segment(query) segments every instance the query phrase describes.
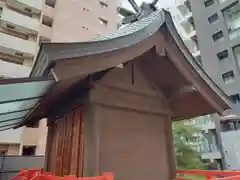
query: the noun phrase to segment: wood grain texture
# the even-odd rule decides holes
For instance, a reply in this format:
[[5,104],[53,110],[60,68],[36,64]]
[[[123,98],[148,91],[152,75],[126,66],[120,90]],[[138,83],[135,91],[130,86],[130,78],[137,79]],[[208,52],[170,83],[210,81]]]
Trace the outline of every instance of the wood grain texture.
[[75,175],[82,178],[83,172],[83,161],[84,151],[83,153],[84,146],[83,121],[81,109],[80,107],[61,118],[57,120],[55,124],[50,124],[49,127],[47,143],[47,147],[46,151],[48,155],[46,157],[46,164],[45,166],[47,170],[52,172],[59,176],[70,175]]

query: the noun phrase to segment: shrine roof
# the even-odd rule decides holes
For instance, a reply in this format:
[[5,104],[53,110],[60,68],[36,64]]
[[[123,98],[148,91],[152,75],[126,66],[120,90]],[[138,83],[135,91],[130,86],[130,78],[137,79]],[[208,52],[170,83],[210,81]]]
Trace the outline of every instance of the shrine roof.
[[[161,10],[154,12],[147,17],[141,19],[133,23],[125,25],[116,31],[105,35],[94,38],[89,41],[83,42],[59,43],[42,43],[37,58],[30,75],[29,80],[36,77],[41,77],[49,83],[49,75],[51,80],[49,85],[47,88],[43,88],[41,93],[35,96],[37,97],[41,97],[46,94],[45,98],[41,98],[30,106],[30,111],[26,111],[26,114],[19,119],[14,121],[14,125],[3,124],[0,113],[0,127],[3,129],[22,126],[29,122],[38,120],[47,116],[47,111],[54,101],[56,103],[58,99],[62,97],[62,91],[67,92],[73,85],[91,75],[96,73],[100,73],[133,59],[121,59],[114,61],[109,60],[103,63],[97,62],[100,57],[111,57],[116,56],[115,52],[119,50],[130,48],[151,37],[158,32],[162,33],[174,43],[186,62],[186,66],[192,71],[194,71],[194,76],[203,82],[204,88],[200,89],[199,84],[197,90],[202,91],[202,89],[206,88],[210,95],[204,97],[214,97],[208,101],[210,101],[217,106],[217,112],[221,113],[225,110],[230,108],[227,96],[211,79],[205,72],[188,50],[178,33],[172,21],[170,14],[163,10]],[[87,68],[81,70],[75,69],[72,61],[77,62],[76,58],[83,57],[87,59],[93,57],[97,57],[94,61],[96,68],[93,64],[89,69]],[[7,82],[0,84],[0,91]],[[3,120],[6,121],[11,122],[11,118]],[[20,111],[23,109],[20,108],[13,111]],[[11,113],[11,109],[9,111],[3,113]],[[12,95],[4,93],[8,96]],[[69,75],[73,72],[72,76]],[[2,104],[4,105],[4,100]]]
[[50,67],[53,62],[59,59],[73,58],[75,57],[92,55],[95,54],[99,54],[116,50],[131,46],[145,39],[153,34],[158,31],[163,24],[167,22],[167,18],[171,18],[167,11],[162,10],[154,12],[148,16],[130,24],[124,25],[114,32],[108,33],[105,35],[95,37],[88,41],[82,42],[53,43],[42,43],[38,54],[36,63],[34,65],[30,76],[40,76],[42,72],[43,68]]

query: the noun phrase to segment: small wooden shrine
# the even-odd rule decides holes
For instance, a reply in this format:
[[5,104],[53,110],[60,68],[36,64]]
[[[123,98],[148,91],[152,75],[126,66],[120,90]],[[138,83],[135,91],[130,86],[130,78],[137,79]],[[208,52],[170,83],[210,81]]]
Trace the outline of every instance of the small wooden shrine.
[[216,112],[220,114],[225,110],[230,108],[226,100],[226,96],[207,75],[189,52],[175,29],[169,13],[165,11],[156,11],[148,16],[105,36],[98,37],[89,42],[71,43],[47,43],[42,45],[35,64],[31,73],[31,78],[40,76],[47,79],[54,79],[55,81],[45,95],[24,118],[17,127],[29,124],[34,124],[42,118],[48,118],[48,132],[46,154],[46,169],[60,175],[94,176],[99,175],[103,172],[112,172],[117,180],[143,180],[150,179],[169,180],[175,178],[175,163],[171,125],[173,121],[189,118]]

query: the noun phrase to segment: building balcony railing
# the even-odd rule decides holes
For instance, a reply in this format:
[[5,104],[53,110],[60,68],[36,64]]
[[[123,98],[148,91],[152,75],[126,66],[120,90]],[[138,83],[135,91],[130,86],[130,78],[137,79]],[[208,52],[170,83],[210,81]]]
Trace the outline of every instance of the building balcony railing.
[[[239,28],[233,30],[229,30],[229,39],[232,40],[238,37],[240,37],[240,25]],[[240,23],[240,22],[239,21],[239,23]]]
[[183,24],[187,22],[188,22],[189,19],[193,16],[192,13],[193,12],[188,12],[188,13],[184,15],[182,21],[179,23]]
[[28,56],[32,57],[36,55],[37,47],[37,46],[36,42],[22,39],[17,37],[13,36],[3,33],[0,32],[0,40],[1,38],[0,45],[0,51],[5,51],[2,53],[5,53],[7,49],[7,51],[14,55],[17,52],[24,53],[23,57],[24,56]]
[[23,33],[25,32],[32,33],[36,33],[36,35],[39,31],[40,21],[36,19],[24,15],[11,10],[7,8],[3,8],[1,16],[0,20],[1,19],[3,21],[19,27],[18,29],[24,31]]
[[203,124],[197,124],[196,126],[201,129],[205,131],[212,129],[216,129],[215,122],[207,122]]
[[[182,4],[181,4],[177,7],[182,15],[184,17],[189,16],[187,15],[191,14],[191,10],[186,4],[186,3]],[[187,2],[186,0],[185,2]]]
[[18,128],[20,129],[14,129],[13,131],[13,129],[5,131],[0,131],[0,142],[3,144],[20,144],[21,142],[21,136],[23,128]]
[[221,155],[220,151],[215,151],[213,152],[205,152],[201,154],[201,159],[221,159]]
[[11,7],[15,9],[17,9],[23,12],[28,13],[41,13],[43,9],[44,1],[42,0],[7,0],[7,4]]
[[220,4],[225,2],[226,1],[228,0],[218,0],[218,1]]
[[43,24],[41,24],[40,29],[40,36],[45,38],[46,39],[51,39],[52,37],[52,28]]
[[27,66],[12,63],[1,60],[0,61],[0,76],[3,76],[15,78],[24,77],[28,77],[29,73],[30,73],[31,69],[30,67],[25,67]]
[[196,36],[196,31],[192,26],[192,29],[190,33],[189,34],[189,38],[191,38],[195,36]]
[[51,17],[49,18],[53,18],[54,10],[55,9],[47,5],[44,5],[43,12],[44,16]]

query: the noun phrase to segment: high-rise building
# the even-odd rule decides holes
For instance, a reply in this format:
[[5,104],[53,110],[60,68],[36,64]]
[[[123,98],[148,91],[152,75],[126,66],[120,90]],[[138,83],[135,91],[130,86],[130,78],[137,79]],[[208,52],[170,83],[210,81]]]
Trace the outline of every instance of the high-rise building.
[[191,10],[190,2],[186,0],[179,0],[175,2],[174,6],[168,8],[168,9],[171,13],[174,22],[176,27],[177,28],[179,33],[189,50],[192,54],[198,61],[201,65],[201,58],[200,51],[197,38],[196,29],[194,23],[193,14]]
[[[118,20],[117,12],[119,4],[118,0],[84,0],[80,1],[72,0],[0,0],[0,78],[22,77],[26,77],[29,75],[40,45],[43,42],[68,42],[85,41],[99,35],[117,28]],[[45,142],[47,129],[44,119],[42,122],[34,127],[26,127],[15,130],[8,130],[0,132],[0,153],[6,153],[10,155],[30,155],[35,154],[39,155],[44,154],[45,148]],[[1,113],[1,104],[0,106],[0,113],[1,119],[8,115]],[[24,99],[19,100],[19,106],[24,103]],[[9,102],[9,110],[11,113],[11,102]],[[21,112],[16,112],[21,118]],[[33,102],[37,101],[39,99],[33,99]],[[25,110],[30,112],[30,109]]]
[[[233,114],[240,115],[240,5],[239,0],[178,0],[174,6],[169,9],[171,12],[176,25],[190,51],[194,54],[196,48],[198,50],[198,54],[196,57],[203,68],[212,79],[225,91],[232,101]],[[222,159],[226,169],[240,169],[240,145],[237,139],[240,135],[239,116],[228,115],[228,117],[220,118],[216,115],[211,115],[210,118],[204,117],[206,121],[201,120],[201,123],[194,123],[198,126],[202,123],[206,131],[206,145],[203,152],[202,158],[220,161]],[[214,124],[210,123],[214,120]]]

